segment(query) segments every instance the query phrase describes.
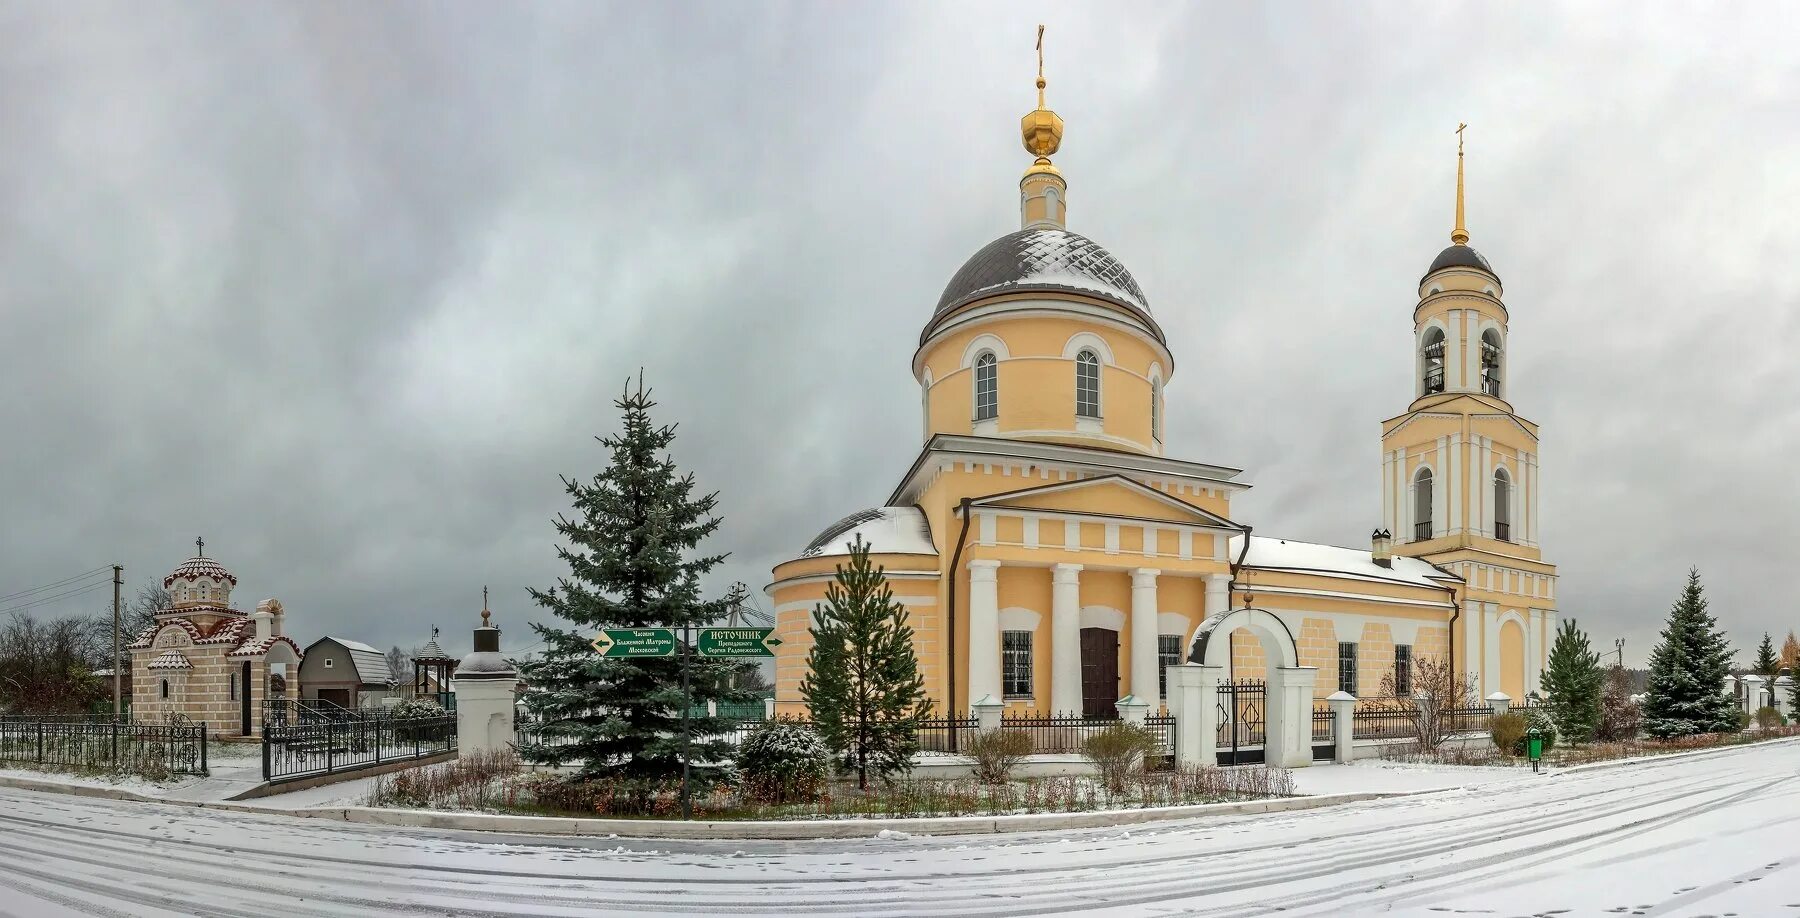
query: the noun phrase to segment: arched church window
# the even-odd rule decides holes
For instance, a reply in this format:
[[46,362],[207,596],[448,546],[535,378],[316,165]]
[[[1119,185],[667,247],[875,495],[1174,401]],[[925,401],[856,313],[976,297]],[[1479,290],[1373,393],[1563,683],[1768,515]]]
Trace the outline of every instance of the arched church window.
[[160,682],[160,698],[165,700],[169,698],[170,694],[169,680],[163,678]]
[[1053,186],[1045,190],[1045,218],[1050,221],[1061,222],[1059,213],[1060,203],[1059,194]]
[[1076,399],[1076,413],[1078,417],[1100,418],[1100,363],[1093,350],[1084,348],[1077,354]]
[[989,420],[997,417],[997,359],[992,352],[984,352],[977,358],[975,366],[975,420]]
[[1415,532],[1414,537],[1415,541],[1423,541],[1431,538],[1433,529],[1433,488],[1434,478],[1430,469],[1421,469],[1417,474],[1414,481]]
[[1502,344],[1500,334],[1496,329],[1490,328],[1483,333],[1481,341],[1481,371],[1483,392],[1499,398],[1501,392]]
[[1445,336],[1442,330],[1434,326],[1426,330],[1421,346],[1422,370],[1422,394],[1429,395],[1445,391]]
[[1162,404],[1163,396],[1163,389],[1161,380],[1152,378],[1151,402],[1150,406],[1152,435],[1154,439],[1160,442],[1163,438]]
[[1493,481],[1494,519],[1495,537],[1503,541],[1511,541],[1510,530],[1510,521],[1511,486],[1510,479],[1505,469],[1497,469]]

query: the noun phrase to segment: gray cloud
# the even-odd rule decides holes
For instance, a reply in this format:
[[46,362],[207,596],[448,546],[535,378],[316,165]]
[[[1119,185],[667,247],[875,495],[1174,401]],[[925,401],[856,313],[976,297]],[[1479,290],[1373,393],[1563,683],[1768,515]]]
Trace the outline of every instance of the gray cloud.
[[1244,467],[1255,487],[1233,511],[1265,533],[1359,545],[1378,516],[1378,423],[1406,406],[1413,284],[1448,232],[1454,124],[1470,121],[1470,230],[1508,284],[1517,408],[1544,426],[1545,547],[1562,569],[1562,611],[1642,657],[1688,565],[1697,564],[1738,647],[1799,623],[1775,584],[1799,545],[1788,460],[1800,447],[1792,376],[1779,343],[1797,332],[1789,202],[1800,198],[1800,68],[1786,46],[1796,15],[1787,7],[1215,6],[668,6],[216,3],[174,6],[16,5],[0,11],[0,247],[0,594],[119,560],[135,585],[179,563],[197,533],[241,577],[244,603],[280,595],[296,631],[410,645],[438,621],[458,636],[489,583],[504,622],[534,618],[523,591],[557,575],[549,520],[565,504],[556,475],[592,475],[620,386],[641,365],[680,432],[676,458],[722,495],[729,562],[716,579],[765,583],[768,570],[838,515],[882,501],[919,446],[911,345],[945,281],[970,252],[1016,225],[1017,118],[1031,104],[1031,27],[1049,22],[1050,101],[1070,125],[1059,165],[1071,181],[1071,223],[1133,266],[1179,361],[1169,392],[1170,454]]

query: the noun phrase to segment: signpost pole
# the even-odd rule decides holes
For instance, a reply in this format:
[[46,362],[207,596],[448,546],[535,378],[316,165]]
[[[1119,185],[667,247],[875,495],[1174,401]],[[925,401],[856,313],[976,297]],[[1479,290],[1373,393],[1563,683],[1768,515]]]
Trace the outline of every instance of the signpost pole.
[[694,651],[691,640],[691,630],[689,625],[683,624],[683,644],[678,650],[681,654],[682,700],[682,755],[680,800],[682,820],[691,820],[691,802],[689,792],[690,726],[689,721],[692,702],[690,695],[690,659]]

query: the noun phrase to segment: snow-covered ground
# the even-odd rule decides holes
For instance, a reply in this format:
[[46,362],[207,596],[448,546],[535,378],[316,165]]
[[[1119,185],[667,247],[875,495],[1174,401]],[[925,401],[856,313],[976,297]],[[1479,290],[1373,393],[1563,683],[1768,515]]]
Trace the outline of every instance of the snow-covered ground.
[[[1800,916],[1800,743],[1784,742],[1627,766],[1534,776],[1520,770],[1433,793],[1285,814],[1192,819],[1118,829],[991,836],[812,842],[697,842],[546,838],[379,828],[275,816],[78,798],[0,789],[0,915],[593,915],[676,914],[1035,915],[1077,912],[1108,915],[1545,915]],[[1369,773],[1398,780],[1408,769],[1377,765]],[[1419,769],[1420,777],[1449,782],[1437,769]]]

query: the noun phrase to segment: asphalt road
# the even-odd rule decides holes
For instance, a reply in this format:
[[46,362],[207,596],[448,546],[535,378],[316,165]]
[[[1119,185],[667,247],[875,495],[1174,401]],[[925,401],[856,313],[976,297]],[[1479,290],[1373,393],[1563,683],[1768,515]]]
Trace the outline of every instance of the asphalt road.
[[1190,820],[1119,829],[990,836],[807,842],[694,842],[543,838],[353,826],[336,822],[118,802],[0,789],[0,916],[557,915],[1037,915],[1075,912],[1124,915],[1322,915],[1478,913],[1504,915],[1800,915],[1800,743],[1788,742],[1620,768],[1593,770],[1289,814]]

